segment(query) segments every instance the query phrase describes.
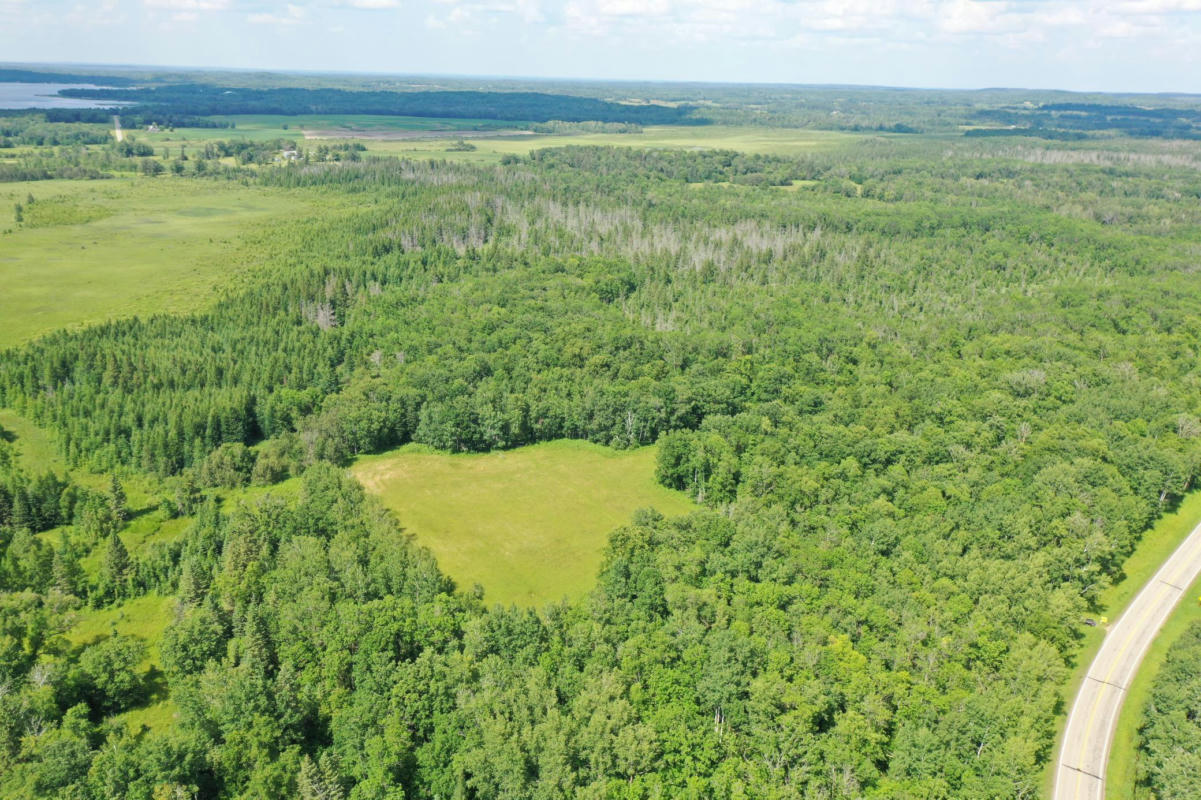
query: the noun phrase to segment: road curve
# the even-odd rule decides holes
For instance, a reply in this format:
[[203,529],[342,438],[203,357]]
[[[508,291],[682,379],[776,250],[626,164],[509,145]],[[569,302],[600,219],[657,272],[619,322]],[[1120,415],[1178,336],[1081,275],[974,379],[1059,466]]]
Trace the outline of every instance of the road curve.
[[1078,691],[1068,718],[1058,758],[1054,800],[1104,800],[1106,772],[1109,752],[1126,692],[1153,640],[1188,588],[1201,573],[1201,525],[1198,525],[1143,588],[1116,622],[1112,624]]

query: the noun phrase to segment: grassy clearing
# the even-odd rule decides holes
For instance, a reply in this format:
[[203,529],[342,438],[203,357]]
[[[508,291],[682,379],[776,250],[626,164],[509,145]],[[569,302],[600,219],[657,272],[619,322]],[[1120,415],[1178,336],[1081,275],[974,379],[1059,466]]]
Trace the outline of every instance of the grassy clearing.
[[[77,484],[98,491],[108,491],[110,485],[110,475],[90,472],[85,469],[72,469],[61,455],[54,436],[11,409],[0,409],[0,427],[15,445],[20,465],[27,474],[33,476],[39,475],[49,470],[60,476],[68,476]],[[126,493],[128,507],[136,514],[153,511],[161,498],[160,487],[154,479],[146,475],[135,473],[123,477],[123,487]]]
[[66,635],[69,642],[76,646],[92,644],[115,634],[133,636],[143,640],[149,645],[145,666],[157,666],[159,657],[157,644],[172,617],[176,600],[155,595],[146,595],[104,609],[85,609],[77,613],[74,623]]
[[[442,158],[493,164],[506,154],[524,155],[535,149],[571,145],[607,145],[652,148],[710,149],[714,148],[782,155],[799,155],[839,146],[865,135],[853,133],[750,126],[651,126],[636,134],[584,134],[482,137],[470,139],[476,150],[460,152],[447,150],[462,130],[515,131],[524,127],[519,123],[471,119],[441,119],[355,115],[330,115],[322,116],[250,116],[218,117],[236,123],[235,129],[180,129],[169,132],[134,132],[136,140],[173,149],[180,145],[198,145],[208,141],[244,139],[261,142],[281,138],[296,140],[302,146],[312,147],[321,143],[322,139],[305,139],[305,131],[336,141],[359,137],[371,153],[416,158]],[[400,140],[374,139],[369,137],[390,133],[433,132],[445,132],[447,137]]]
[[506,604],[537,605],[582,595],[592,585],[609,532],[627,522],[634,510],[650,506],[667,515],[685,514],[696,507],[684,496],[657,484],[654,477],[655,447],[619,452],[585,442],[563,440],[490,454],[448,455],[410,446],[389,453],[361,458],[351,469],[358,479],[396,513],[403,526],[434,552],[443,568],[463,586],[481,583],[489,600]]
[[129,132],[135,140],[154,145],[202,144],[209,141],[230,140],[268,141],[281,138],[303,140],[306,132],[327,132],[335,139],[338,132],[344,132],[348,138],[358,134],[383,134],[394,132],[477,130],[510,130],[523,127],[522,123],[479,119],[436,118],[372,115],[313,115],[293,116],[271,115],[236,115],[232,116],[214,116],[214,120],[233,123],[235,128],[180,128],[173,131],[156,131],[134,130]]
[[[0,185],[0,229],[16,227],[11,233],[0,234],[0,281],[6,289],[0,295],[0,348],[19,344],[56,329],[140,314],[190,310],[203,305],[217,283],[248,266],[249,257],[239,248],[239,236],[250,227],[298,211],[302,202],[286,194],[230,183],[163,177],[155,179],[119,179],[103,181],[51,181]],[[36,197],[29,223],[17,228],[12,218],[14,204]]]
[[61,475],[69,471],[65,461],[61,458],[54,439],[48,433],[14,411],[7,409],[0,409],[0,429],[4,430],[15,446],[20,464],[25,471],[32,474],[40,474],[49,469]]
[[[1145,535],[1123,566],[1123,576],[1100,595],[1100,613],[1111,622],[1116,621],[1132,599],[1201,520],[1201,492],[1193,492],[1184,499],[1175,511],[1162,517]],[[1122,710],[1117,734],[1111,751],[1108,781],[1108,796],[1130,798],[1132,794],[1117,794],[1119,781],[1126,781],[1133,790],[1133,763],[1137,729],[1150,683],[1162,662],[1170,643],[1182,633],[1188,621],[1178,624],[1178,620],[1201,618],[1201,611],[1192,600],[1201,589],[1200,585],[1192,587],[1156,640],[1136,675]],[[1103,641],[1105,631],[1099,628],[1084,628],[1081,646],[1068,683],[1061,690],[1065,705],[1056,721],[1057,750],[1044,772],[1044,796],[1051,797],[1060,740],[1070,705]]]
[[653,126],[632,134],[594,134],[544,135],[515,138],[475,138],[470,141],[477,150],[465,152],[447,151],[451,140],[377,141],[364,142],[370,152],[420,158],[432,157],[475,162],[496,162],[506,154],[524,155],[535,149],[573,145],[604,145],[649,148],[704,149],[729,149],[745,152],[796,156],[841,146],[863,135],[839,132],[758,127],[711,126]]
[[[147,656],[140,666],[153,687],[162,682],[159,646],[164,630],[174,617],[175,599],[154,595],[149,595],[129,600],[113,607],[101,609],[84,609],[77,613],[72,626],[65,635],[71,646],[82,647],[99,642],[115,634],[136,637],[147,644]],[[122,722],[135,732],[144,729],[163,729],[173,724],[176,711],[174,703],[165,698],[163,688],[153,688],[149,703],[129,710],[115,717],[115,721]]]

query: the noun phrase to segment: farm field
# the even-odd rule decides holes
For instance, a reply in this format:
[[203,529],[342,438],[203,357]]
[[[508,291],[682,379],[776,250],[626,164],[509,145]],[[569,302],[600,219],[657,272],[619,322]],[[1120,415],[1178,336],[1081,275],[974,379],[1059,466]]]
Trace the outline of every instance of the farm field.
[[[303,202],[279,192],[241,185],[177,178],[90,181],[54,181],[0,184],[0,228],[16,228],[0,236],[0,280],[6,288],[0,296],[0,348],[16,345],[54,330],[140,314],[183,311],[202,307],[220,282],[255,263],[239,246],[240,237],[254,227],[303,209]],[[12,210],[17,203],[28,205],[23,226],[15,227]]]
[[[136,140],[157,146],[173,147],[222,140],[270,141],[276,139],[294,139],[300,147],[313,146],[322,140],[339,141],[354,139],[362,142],[371,153],[421,158],[433,157],[475,162],[495,162],[505,155],[524,155],[535,149],[570,145],[617,146],[682,149],[713,148],[777,155],[799,155],[832,149],[864,138],[864,134],[754,126],[649,126],[637,133],[518,134],[526,128],[521,123],[506,123],[493,120],[421,118],[356,115],[299,116],[249,115],[217,119],[235,122],[236,129],[181,128],[173,131],[133,131]],[[467,130],[475,150],[453,151],[446,147]],[[879,134],[894,138],[896,134]]]
[[573,145],[679,149],[728,149],[742,152],[792,156],[831,150],[864,138],[862,134],[827,131],[744,126],[650,126],[637,133],[591,133],[500,138],[478,138],[471,141],[477,150],[459,152],[447,150],[447,140],[387,141],[365,141],[369,152],[410,157],[442,157],[453,160],[487,163],[497,161],[505,155],[523,155],[538,149]]
[[594,582],[607,536],[615,528],[627,523],[635,510],[651,506],[667,517],[687,513],[696,507],[682,494],[657,485],[654,476],[655,447],[620,452],[585,442],[564,440],[487,454],[447,455],[412,446],[359,459],[351,472],[396,514],[402,526],[433,551],[443,569],[464,589],[477,582],[484,587],[486,601],[507,604],[538,605],[581,596]]
[[369,137],[395,133],[448,132],[462,130],[513,130],[521,128],[520,124],[481,119],[431,118],[371,115],[316,115],[294,116],[272,115],[237,115],[212,117],[216,121],[234,124],[235,128],[183,128],[151,132],[144,130],[129,131],[136,139],[156,146],[243,139],[254,141],[268,141],[281,138],[303,140],[306,132],[327,134],[324,138],[353,138],[358,135]]

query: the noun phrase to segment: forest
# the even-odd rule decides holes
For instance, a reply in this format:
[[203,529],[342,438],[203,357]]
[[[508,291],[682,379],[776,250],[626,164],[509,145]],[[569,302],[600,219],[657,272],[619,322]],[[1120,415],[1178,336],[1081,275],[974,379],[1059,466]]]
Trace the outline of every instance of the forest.
[[[48,200],[43,178],[93,177],[124,186],[222,186],[298,201],[243,237],[247,267],[200,308],[123,315],[34,337],[0,352],[0,405],[46,434],[56,454],[35,470],[18,450],[23,438],[0,427],[0,796],[27,798],[814,798],[1026,798],[1038,796],[1086,625],[1147,529],[1191,489],[1201,468],[1201,294],[1196,277],[1201,211],[1201,152],[1191,143],[1120,137],[1083,142],[878,131],[931,112],[896,101],[901,113],[800,155],[573,144],[569,137],[489,162],[401,158],[358,144],[244,140],[217,128],[206,145],[162,153],[144,141],[96,143],[100,123],[14,115],[0,121],[17,154],[0,171],[23,199],[0,248],[33,225],[82,224],[89,207]],[[449,453],[502,451],[566,438],[622,449],[656,445],[655,479],[702,506],[680,517],[644,508],[609,535],[599,571],[580,599],[527,607],[492,604],[486,586],[461,586],[346,469],[361,455],[414,444]],[[1196,691],[1169,666],[1154,699],[1165,711],[1145,731],[1152,780],[1171,798],[1196,779],[1169,750]],[[648,123],[691,114],[686,106],[603,106],[520,95],[472,117]],[[247,103],[341,107],[342,95],[319,89],[240,92]],[[208,90],[158,89],[182,115],[230,110]],[[171,610],[155,637],[125,629],[139,603],[163,598]],[[459,114],[458,99],[411,93],[406,101]],[[114,621],[89,640],[71,633],[88,616]],[[169,722],[129,724],[146,708],[170,708]],[[174,533],[142,540],[148,524]]]
[[1201,626],[1194,624],[1170,649],[1167,662],[1153,683],[1151,700],[1145,710],[1143,724],[1140,730],[1140,782],[1147,787],[1155,800],[1195,796],[1201,791],[1201,721],[1196,712],[1201,696],[1201,676],[1196,667],[1201,658]]
[[247,88],[202,84],[180,84],[137,88],[71,88],[60,90],[59,94],[65,97],[132,102],[143,113],[163,112],[197,116],[241,114],[375,114],[427,117],[468,118],[545,122],[552,120],[648,124],[699,124],[704,120],[690,116],[692,109],[686,106],[628,105],[584,97],[533,92],[431,91],[398,92],[295,88]]

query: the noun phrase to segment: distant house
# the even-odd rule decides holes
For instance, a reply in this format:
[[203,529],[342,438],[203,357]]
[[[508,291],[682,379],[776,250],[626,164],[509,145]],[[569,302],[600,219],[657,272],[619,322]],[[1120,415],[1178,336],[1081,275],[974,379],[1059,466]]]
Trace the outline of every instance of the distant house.
[[280,154],[279,159],[287,161],[295,161],[301,156],[298,150],[283,150]]
[[147,132],[159,132],[160,130],[159,126],[155,123],[151,122],[147,127]]

